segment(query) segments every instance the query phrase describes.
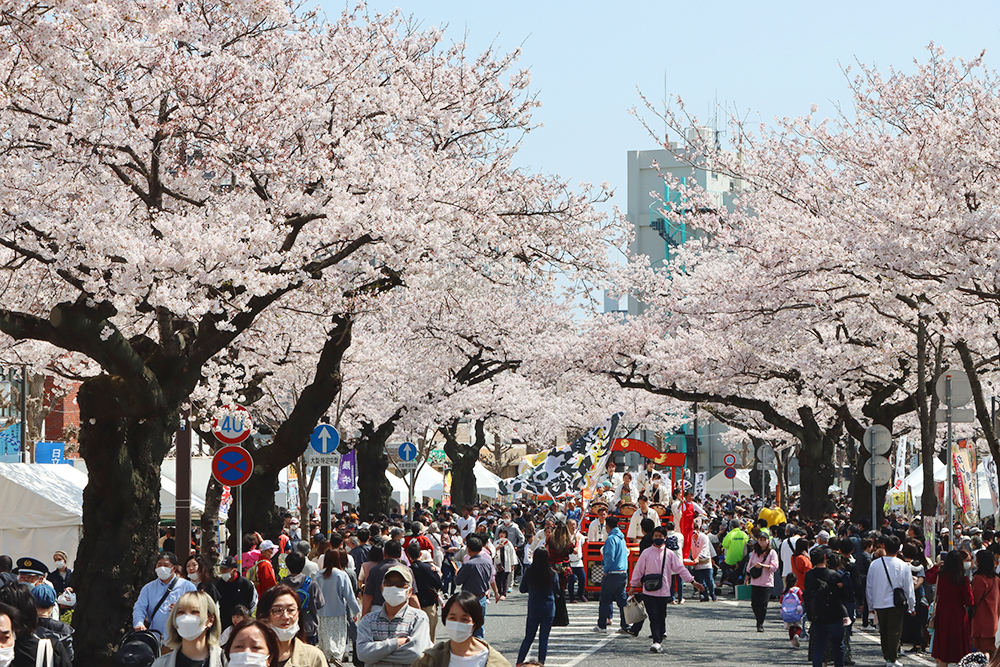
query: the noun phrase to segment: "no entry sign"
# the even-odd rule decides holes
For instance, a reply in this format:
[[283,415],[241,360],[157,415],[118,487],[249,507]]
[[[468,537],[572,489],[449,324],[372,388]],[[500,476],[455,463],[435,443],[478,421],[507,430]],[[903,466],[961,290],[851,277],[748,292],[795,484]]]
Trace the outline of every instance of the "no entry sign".
[[248,451],[238,446],[228,446],[219,450],[212,459],[212,474],[217,481],[225,486],[237,487],[243,484],[249,479],[253,469],[253,461]]

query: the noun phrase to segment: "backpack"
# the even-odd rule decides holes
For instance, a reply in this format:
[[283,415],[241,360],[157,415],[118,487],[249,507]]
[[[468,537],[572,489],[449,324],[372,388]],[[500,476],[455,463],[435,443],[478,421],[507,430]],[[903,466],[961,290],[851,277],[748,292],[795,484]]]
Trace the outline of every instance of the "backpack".
[[302,585],[296,592],[299,598],[301,603],[300,607],[302,611],[306,611],[310,600],[310,587],[312,582],[311,578],[307,576]]
[[252,583],[255,588],[259,588],[259,578],[258,567],[259,561],[254,564],[246,574],[246,578]]
[[666,548],[672,551],[676,551],[679,547],[679,543],[677,538],[674,534],[666,537],[665,544]]
[[794,592],[790,590],[781,597],[781,617],[783,622],[788,623],[800,623],[804,614],[802,603],[798,595]]

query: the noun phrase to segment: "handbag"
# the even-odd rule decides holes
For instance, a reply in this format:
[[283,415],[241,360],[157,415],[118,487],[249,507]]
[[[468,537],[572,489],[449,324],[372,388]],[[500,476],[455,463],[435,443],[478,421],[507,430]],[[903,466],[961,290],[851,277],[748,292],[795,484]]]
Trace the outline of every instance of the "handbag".
[[664,547],[661,568],[661,572],[658,574],[646,574],[642,576],[641,583],[644,591],[657,591],[662,588],[663,576],[663,572],[665,571],[666,549]]
[[[908,601],[902,587],[893,586],[892,592],[893,594],[893,603],[895,608],[904,608],[908,607]],[[885,561],[885,555],[880,559],[887,576],[887,580],[890,585],[893,585]]]
[[631,596],[623,610],[626,623],[631,625],[644,621],[647,617],[642,601],[637,596]]

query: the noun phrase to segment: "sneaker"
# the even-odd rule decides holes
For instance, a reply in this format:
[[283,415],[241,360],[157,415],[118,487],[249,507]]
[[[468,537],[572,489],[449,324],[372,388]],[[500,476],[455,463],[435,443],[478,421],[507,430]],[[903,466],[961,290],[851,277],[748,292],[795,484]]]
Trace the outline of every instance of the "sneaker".
[[660,643],[656,643],[654,642],[650,647],[650,652],[655,653],[660,653],[662,652],[662,648]]
[[801,644],[799,639],[796,635],[791,639],[791,643],[792,647],[796,649],[800,648]]
[[631,634],[628,628],[621,628],[616,631],[617,634],[622,635],[626,635]]
[[764,628],[762,625],[758,625],[756,629],[758,633],[762,633],[764,632]]
[[637,638],[639,635],[638,631],[627,630],[627,634],[633,637]]
[[595,633],[605,634],[607,633],[607,629],[605,628],[601,628],[600,626],[596,625],[590,630]]

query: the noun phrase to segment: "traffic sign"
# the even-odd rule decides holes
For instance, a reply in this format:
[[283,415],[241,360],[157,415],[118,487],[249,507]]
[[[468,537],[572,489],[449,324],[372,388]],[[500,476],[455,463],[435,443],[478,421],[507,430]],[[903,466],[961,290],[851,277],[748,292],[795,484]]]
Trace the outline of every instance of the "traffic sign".
[[881,486],[886,484],[890,481],[892,473],[892,467],[888,459],[883,456],[876,455],[870,460],[863,464],[865,478],[875,486]]
[[238,405],[234,406],[224,405],[221,410],[224,414],[221,419],[217,418],[213,420],[212,425],[213,434],[221,442],[228,445],[236,445],[246,440],[250,435],[252,428],[252,420],[249,413],[245,407]]
[[762,445],[757,451],[758,460],[766,467],[771,467],[776,465],[776,458],[774,448],[769,445]]
[[400,459],[405,462],[415,461],[418,451],[416,446],[410,442],[404,442],[398,448],[397,452]]
[[313,431],[310,437],[310,444],[312,449],[319,454],[329,454],[335,451],[339,445],[340,441],[340,434],[336,428],[328,424],[319,424]]
[[[975,410],[971,408],[952,408],[951,413],[951,421],[954,423],[971,423],[975,422]],[[947,408],[941,408],[936,410],[936,422],[943,423],[948,420],[948,412]]]
[[736,462],[736,457],[732,454],[726,454],[723,460],[725,465],[729,468],[733,467]]
[[238,446],[226,446],[219,450],[212,459],[212,475],[223,486],[236,487],[242,485],[250,478],[253,470],[253,460],[248,451]]
[[730,466],[726,468],[724,472],[725,476],[729,479],[734,479],[737,473],[736,469]]
[[418,466],[418,462],[414,460],[412,461],[404,461],[397,462],[397,469],[401,471],[411,471],[416,470]]
[[324,465],[339,468],[341,463],[341,454],[335,450],[330,453],[324,454],[318,453],[314,448],[308,448],[305,452],[304,458],[306,463],[312,465]]
[[951,407],[960,407],[966,405],[973,397],[970,383],[966,373],[959,371],[951,371],[942,374],[938,379],[935,386],[936,393],[938,397],[943,404],[948,405],[947,392],[947,386],[949,377],[951,381]]
[[874,425],[865,430],[862,441],[865,449],[877,456],[881,456],[887,453],[891,449],[892,443],[891,433],[888,428],[882,425]]

